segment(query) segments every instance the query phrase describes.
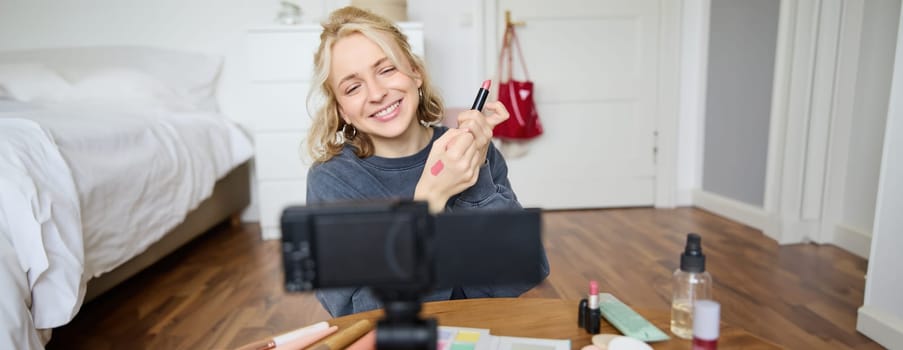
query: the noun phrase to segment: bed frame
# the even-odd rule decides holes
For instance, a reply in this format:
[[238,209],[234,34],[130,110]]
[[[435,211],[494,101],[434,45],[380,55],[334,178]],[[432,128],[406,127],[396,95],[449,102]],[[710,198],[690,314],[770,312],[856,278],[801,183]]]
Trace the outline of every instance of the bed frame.
[[149,246],[147,250],[129,260],[115,269],[98,277],[89,280],[84,302],[88,302],[146,268],[226,219],[230,219],[232,225],[240,225],[240,215],[243,209],[247,207],[250,202],[250,196],[249,163],[245,162],[234,169],[224,177],[216,182],[212,195],[200,203],[198,207],[189,213],[183,222],[171,230],[159,241]]

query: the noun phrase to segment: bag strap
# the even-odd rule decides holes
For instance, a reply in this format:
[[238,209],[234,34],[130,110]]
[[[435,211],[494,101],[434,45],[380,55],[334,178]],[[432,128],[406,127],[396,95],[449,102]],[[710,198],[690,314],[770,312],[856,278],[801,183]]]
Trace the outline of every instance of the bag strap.
[[[524,72],[526,80],[530,80],[525,61],[520,44],[513,26],[512,24],[511,29],[511,35],[513,46],[516,46],[520,60],[521,66]],[[509,58],[511,55],[509,51]]]
[[[506,26],[506,29],[503,36],[503,41],[502,46],[500,50],[498,62],[498,80],[499,84],[505,80],[502,80],[504,73],[506,65],[503,65],[504,59],[506,55],[510,50],[509,42],[510,26]],[[511,77],[510,66],[509,64],[508,68],[509,72],[508,76]]]
[[[513,61],[512,46],[516,45],[521,64],[526,80],[529,80],[529,76],[520,44],[515,31],[513,25],[507,25],[503,38],[503,42],[499,57],[499,82],[503,82],[505,77],[503,75],[507,67],[508,79],[512,79],[513,75]],[[503,65],[507,60],[507,66]]]

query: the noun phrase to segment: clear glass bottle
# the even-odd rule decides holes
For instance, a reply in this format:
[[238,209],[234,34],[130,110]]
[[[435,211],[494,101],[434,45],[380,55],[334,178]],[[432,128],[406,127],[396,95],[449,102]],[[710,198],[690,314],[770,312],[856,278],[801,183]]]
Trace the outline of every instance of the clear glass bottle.
[[705,268],[705,257],[702,251],[701,238],[698,234],[690,233],[687,237],[685,250],[681,256],[680,268],[673,273],[673,291],[671,317],[671,332],[678,337],[685,339],[692,339],[693,333],[693,306],[696,300],[712,299],[712,278]]

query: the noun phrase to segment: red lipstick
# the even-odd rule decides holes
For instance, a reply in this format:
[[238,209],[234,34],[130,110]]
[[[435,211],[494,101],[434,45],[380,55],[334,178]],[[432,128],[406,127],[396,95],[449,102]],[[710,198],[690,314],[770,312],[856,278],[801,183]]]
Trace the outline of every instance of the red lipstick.
[[491,85],[491,80],[485,80],[482,84],[480,90],[479,88],[478,93],[474,102],[471,109],[473,110],[482,111],[485,102],[489,94],[489,90]]

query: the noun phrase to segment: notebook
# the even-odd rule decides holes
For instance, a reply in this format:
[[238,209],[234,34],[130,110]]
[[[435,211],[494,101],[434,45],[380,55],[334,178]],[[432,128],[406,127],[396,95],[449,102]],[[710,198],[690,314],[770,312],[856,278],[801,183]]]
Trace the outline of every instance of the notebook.
[[570,350],[571,344],[570,339],[552,339],[500,336],[491,335],[488,329],[441,326],[438,329],[437,350]]

